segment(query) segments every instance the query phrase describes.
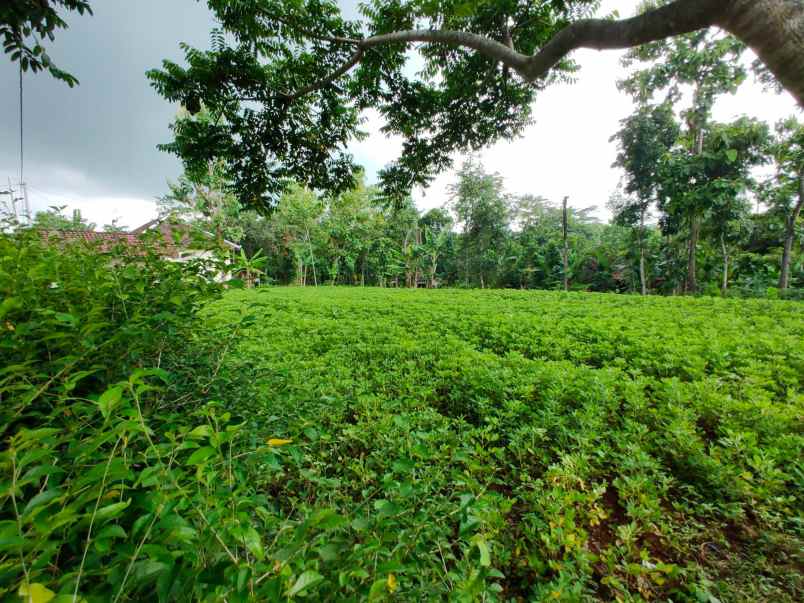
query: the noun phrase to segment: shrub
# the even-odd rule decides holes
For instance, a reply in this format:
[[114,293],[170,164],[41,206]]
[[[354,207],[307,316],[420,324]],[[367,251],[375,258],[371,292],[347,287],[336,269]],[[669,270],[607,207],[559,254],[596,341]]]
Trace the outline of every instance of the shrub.
[[107,251],[81,244],[44,244],[34,231],[0,236],[0,326],[0,385],[3,449],[0,458],[4,476],[0,492],[0,595],[16,593],[30,601],[91,601],[204,599],[228,582],[233,592],[243,592],[263,557],[259,534],[251,524],[259,509],[258,499],[232,464],[243,433],[224,409],[192,397],[191,383],[182,377],[182,358],[187,356],[197,309],[221,290],[209,278],[218,268],[206,263],[179,264],[161,260],[148,245],[134,249],[123,246]]

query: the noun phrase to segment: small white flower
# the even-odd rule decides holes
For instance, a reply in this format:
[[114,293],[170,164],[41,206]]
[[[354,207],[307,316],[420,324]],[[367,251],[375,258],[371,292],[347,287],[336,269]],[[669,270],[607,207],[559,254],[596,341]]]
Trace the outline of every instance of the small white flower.
[[56,282],[51,282],[49,286],[50,289],[55,289],[59,287],[58,283]]

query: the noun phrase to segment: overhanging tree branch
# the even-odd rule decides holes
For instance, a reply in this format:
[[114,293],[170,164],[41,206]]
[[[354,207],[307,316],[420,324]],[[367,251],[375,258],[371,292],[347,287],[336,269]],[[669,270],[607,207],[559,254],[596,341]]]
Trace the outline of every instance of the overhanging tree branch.
[[316,90],[322,88],[339,78],[350,70],[360,62],[364,54],[364,49],[360,46],[353,55],[340,67],[331,73],[305,87],[298,90],[293,93],[286,95],[287,100],[291,102]]
[[629,48],[670,37],[703,29],[716,24],[718,9],[729,3],[728,0],[680,0],[631,18],[617,21],[594,19],[581,20],[571,24],[556,34],[541,50],[528,60],[523,75],[526,79],[533,81],[542,77],[563,58],[575,49],[588,48],[600,50]]
[[[799,78],[795,73],[800,67],[790,63],[788,54],[795,58],[796,51],[804,52],[804,48],[795,45],[789,53],[770,53],[763,47],[783,44],[765,31],[762,40],[757,40],[761,26],[744,17],[754,15],[754,21],[762,21],[763,2],[740,0],[678,0],[631,18],[617,21],[598,19],[587,19],[574,22],[560,31],[535,55],[527,55],[517,52],[509,42],[505,44],[485,36],[469,32],[445,30],[407,30],[378,35],[359,40],[341,39],[336,41],[354,43],[363,50],[390,44],[418,42],[469,48],[516,71],[526,81],[533,82],[544,77],[565,57],[574,50],[588,48],[601,50],[628,48],[714,26],[721,26],[754,48],[765,60],[769,68],[799,102],[804,106],[804,73]],[[362,53],[358,52],[334,73],[288,96],[295,99],[330,83],[347,72],[362,59]],[[801,33],[804,37],[804,10],[787,8],[786,12],[775,20],[800,20]],[[765,0],[764,4],[774,5],[782,0]],[[797,23],[789,26],[795,32],[800,27]],[[787,41],[782,45],[786,48],[792,45]],[[771,22],[769,32],[777,24]]]
[[469,48],[475,50],[482,55],[506,65],[514,69],[519,70],[524,68],[529,57],[516,51],[496,40],[477,34],[469,32],[446,30],[404,30],[375,36],[362,40],[360,44],[361,48],[372,48],[387,44],[417,42],[443,44],[448,46]]
[[563,58],[574,50],[581,48],[609,49],[626,48],[708,27],[714,24],[713,10],[729,0],[679,0],[673,3],[632,18],[619,21],[592,19],[577,21],[562,30],[536,54],[531,56],[517,52],[509,41],[505,44],[485,36],[470,32],[447,30],[406,30],[373,36],[362,40],[340,39],[336,41],[358,44],[358,51],[343,66],[331,74],[290,95],[290,99],[296,99],[327,85],[353,68],[362,58],[361,49],[368,49],[390,44],[419,42],[469,48],[516,71],[526,80],[532,82],[543,77]]

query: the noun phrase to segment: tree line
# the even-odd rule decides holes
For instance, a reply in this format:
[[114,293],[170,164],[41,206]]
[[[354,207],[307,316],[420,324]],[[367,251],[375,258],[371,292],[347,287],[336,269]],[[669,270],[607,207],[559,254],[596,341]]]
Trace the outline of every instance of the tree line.
[[[468,161],[459,170],[446,207],[419,214],[409,197],[388,200],[387,191],[361,185],[344,193],[313,193],[297,184],[280,196],[274,212],[263,218],[245,208],[236,187],[228,185],[224,159],[208,163],[205,170],[190,171],[165,199],[166,207],[196,208],[196,213],[238,225],[231,236],[243,238],[249,251],[261,249],[268,259],[270,277],[277,282],[359,284],[406,286],[458,286],[539,288],[570,287],[593,290],[677,294],[736,289],[758,293],[772,287],[782,290],[802,287],[799,220],[804,202],[804,126],[793,116],[772,126],[746,116],[724,124],[713,119],[713,109],[719,97],[736,92],[748,76],[742,42],[720,32],[702,30],[636,47],[622,59],[628,73],[617,85],[633,99],[635,108],[612,137],[619,148],[614,167],[623,170],[622,186],[608,200],[612,224],[599,224],[590,211],[563,208],[537,195],[509,195],[499,175],[489,174],[475,158]],[[196,115],[182,118],[183,128],[201,127],[217,118],[204,107]]]
[[[762,194],[759,209],[744,194],[700,213],[700,234],[696,240],[695,289],[689,289],[688,258],[690,234],[689,206],[675,202],[652,207],[622,188],[607,202],[615,218],[604,224],[595,215],[595,208],[566,208],[566,225],[562,205],[535,194],[514,195],[506,191],[501,175],[488,172],[475,157],[463,163],[450,190],[446,206],[419,212],[410,196],[399,204],[389,204],[378,187],[362,185],[338,195],[322,195],[296,184],[281,196],[273,213],[266,215],[240,208],[237,198],[221,189],[214,169],[206,182],[196,183],[182,178],[160,202],[163,213],[198,221],[203,229],[244,245],[246,255],[265,257],[263,282],[301,285],[357,285],[395,287],[486,287],[562,289],[565,277],[569,288],[577,290],[666,294],[729,292],[763,296],[769,287],[804,288],[804,267],[800,252],[800,237],[789,240],[790,211],[795,198],[783,166],[767,182],[755,183]],[[779,124],[780,137],[770,137],[768,149],[781,153],[791,121]],[[735,124],[716,126],[736,137],[732,130],[759,127],[742,119]],[[731,154],[721,151],[727,165]]]

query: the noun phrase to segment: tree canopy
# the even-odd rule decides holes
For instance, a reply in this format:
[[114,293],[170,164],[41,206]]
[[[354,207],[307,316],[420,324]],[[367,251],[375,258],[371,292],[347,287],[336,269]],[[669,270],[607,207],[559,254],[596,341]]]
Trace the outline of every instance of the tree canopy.
[[[221,120],[204,123],[187,121],[176,124],[174,141],[164,147],[182,157],[190,169],[222,157],[242,203],[255,207],[271,208],[292,178],[314,188],[338,191],[353,186],[356,166],[345,147],[360,134],[360,111],[375,107],[386,120],[385,132],[404,138],[402,156],[380,173],[384,195],[402,198],[413,185],[427,185],[433,175],[448,167],[455,152],[467,152],[519,134],[530,121],[533,96],[550,82],[571,77],[577,67],[567,55],[576,48],[626,48],[720,25],[757,51],[767,66],[800,101],[804,96],[804,78],[788,60],[800,57],[800,47],[793,48],[779,36],[804,24],[804,8],[782,0],[675,0],[629,19],[592,19],[598,0],[553,0],[549,2],[458,0],[373,0],[362,5],[360,19],[348,20],[332,0],[207,0],[221,27],[213,33],[212,49],[204,51],[184,46],[187,67],[168,61],[148,74],[159,93],[195,112],[204,106]],[[414,47],[422,59],[422,69],[412,74],[409,58]],[[755,19],[750,29],[743,21]]]

